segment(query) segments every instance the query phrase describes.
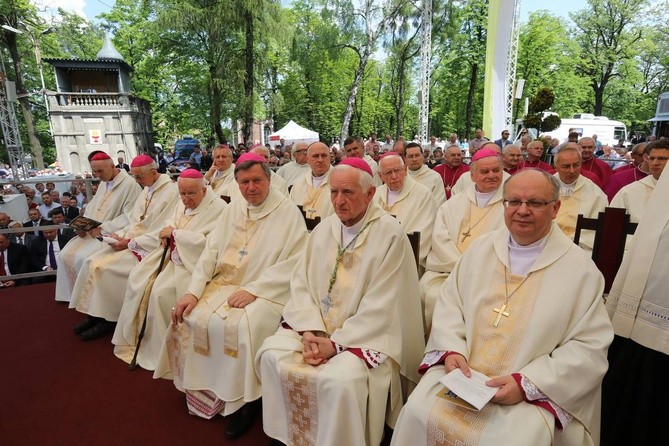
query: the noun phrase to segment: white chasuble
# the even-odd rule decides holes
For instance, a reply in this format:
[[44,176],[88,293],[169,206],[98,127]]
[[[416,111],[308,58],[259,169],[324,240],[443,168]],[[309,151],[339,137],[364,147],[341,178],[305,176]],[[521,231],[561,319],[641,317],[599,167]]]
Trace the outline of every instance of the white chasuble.
[[[130,272],[139,262],[140,254],[132,249],[132,245],[121,251],[116,251],[105,243],[102,248],[83,262],[73,289],[70,307],[80,312],[111,321],[117,321],[122,307]],[[153,188],[153,193],[149,196],[149,188],[145,187],[137,200],[129,218],[130,224],[117,232],[118,235],[135,243],[144,253],[153,251],[159,244],[158,235],[166,220],[174,211],[178,198],[177,186],[167,175],[160,175]]]
[[[193,272],[187,291],[200,299],[192,312],[181,324],[168,327],[153,377],[173,379],[176,389],[187,392],[189,400],[202,400],[208,397],[218,400],[223,416],[235,412],[246,402],[260,398],[261,389],[253,361],[256,352],[266,337],[275,332],[279,324],[282,309],[289,297],[290,274],[302,251],[307,234],[303,217],[293,202],[277,191],[271,190],[266,200],[258,207],[250,207],[244,199],[234,200],[223,211],[213,230],[207,238],[205,247]],[[240,288],[256,296],[256,300],[241,309],[227,306],[227,298]]]
[[164,225],[175,228],[172,235],[172,243],[166,256],[163,269],[156,278],[156,274],[164,249],[160,246],[131,270],[123,304],[112,342],[115,346],[114,354],[129,364],[134,354],[138,336],[144,316],[148,312],[146,329],[137,358],[138,365],[148,370],[154,370],[171,317],[171,309],[175,304],[177,299],[186,293],[189,280],[201,253],[205,246],[206,237],[213,229],[215,224],[226,204],[215,192],[208,188],[205,196],[199,206],[186,215],[184,204],[179,200],[171,218]]
[[425,333],[429,334],[434,308],[442,285],[461,256],[469,246],[471,242],[482,235],[504,227],[502,191],[502,186],[497,190],[484,208],[479,208],[476,204],[476,196],[473,184],[466,192],[453,196],[445,203],[440,206],[437,212],[433,229],[430,250],[427,256],[426,265],[426,270],[420,281],[420,290],[424,311],[424,317]]
[[[426,187],[409,176],[406,176],[404,185],[397,199],[392,205],[388,205],[388,188],[385,184],[377,188],[375,198],[383,209],[399,221],[407,234],[419,231],[421,236],[420,241],[419,264],[424,269],[432,240],[432,234],[437,205],[431,193]],[[443,192],[443,186],[439,187]]]
[[236,188],[238,191],[238,185],[235,179],[234,174],[235,165],[233,163],[229,168],[224,171],[217,174],[213,174],[216,176],[209,183],[210,187],[216,195],[220,197],[221,195],[231,197],[234,193]]
[[[103,222],[102,227],[105,231],[113,232],[122,228],[128,224],[128,217],[142,190],[135,181],[125,170],[121,169],[115,178],[111,189],[107,189],[107,183],[101,182],[98,189],[98,193],[92,197],[82,214],[97,221]],[[59,301],[70,302],[78,273],[86,259],[104,247],[103,243],[87,234],[84,238],[77,236],[70,240],[57,257],[57,278],[55,299]]]
[[437,206],[441,205],[446,199],[444,184],[440,175],[428,167],[427,165],[423,164],[420,169],[414,171],[408,170],[409,176],[426,187],[430,192]]
[[630,215],[630,221],[634,223],[640,222],[645,212],[647,204],[654,190],[657,182],[651,174],[622,188],[614,197],[611,201],[610,207],[622,208],[626,209],[626,213]]
[[[416,380],[416,364],[423,341],[419,299],[416,294],[417,274],[408,239],[397,220],[386,214],[373,199],[361,223],[361,231],[337,264],[336,259],[342,244],[342,225],[337,216],[332,215],[318,225],[310,235],[307,246],[296,267],[291,284],[291,299],[284,309],[284,320],[291,329],[279,328],[275,335],[266,339],[256,358],[263,385],[264,430],[272,437],[288,444],[336,444],[377,445],[381,441],[385,417],[392,426],[402,402],[400,374],[410,381]],[[308,365],[303,361],[301,335],[305,331],[319,332],[344,349],[366,349],[388,356],[377,367],[368,368],[365,361],[347,350],[343,350],[319,366]],[[329,294],[329,284],[336,272],[336,276]]]
[[313,181],[311,170],[301,176],[294,182],[290,191],[290,197],[297,205],[302,206],[304,212],[307,218],[313,219],[318,217],[322,220],[335,212],[331,201],[329,179],[332,169],[331,167],[324,175],[325,177],[319,185],[315,187]]
[[607,369],[606,353],[613,336],[612,329],[602,302],[603,278],[590,258],[554,225],[545,246],[525,277],[511,276],[508,251],[509,231],[504,228],[478,238],[464,254],[442,287],[426,352],[449,351],[461,353],[472,367],[494,377],[519,373],[555,404],[573,417],[563,431],[558,431],[554,416],[544,408],[525,401],[512,405],[488,403],[480,412],[469,408],[458,399],[445,395],[445,387],[438,382],[445,373],[444,365],[432,366],[426,373],[402,410],[393,437],[393,445],[538,445],[592,445],[598,443],[601,381]]
[[[561,206],[555,220],[562,231],[573,240],[578,216],[580,214],[587,218],[597,218],[600,211],[603,212],[608,203],[607,197],[597,185],[584,176],[580,175],[572,189],[571,193],[567,195],[560,193]],[[580,246],[591,252],[594,241],[594,231],[585,230],[581,232]],[[559,179],[559,174],[555,173],[554,176]]]

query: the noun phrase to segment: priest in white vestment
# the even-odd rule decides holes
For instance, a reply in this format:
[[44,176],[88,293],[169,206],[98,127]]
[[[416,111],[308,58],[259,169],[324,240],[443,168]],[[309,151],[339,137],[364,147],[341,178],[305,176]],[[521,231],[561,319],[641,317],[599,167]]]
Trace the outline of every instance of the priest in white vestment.
[[329,147],[322,142],[316,142],[309,145],[307,149],[307,163],[311,168],[294,182],[290,192],[290,197],[298,206],[302,206],[302,210],[305,216],[310,219],[319,218],[324,219],[334,212],[330,198],[329,179],[332,168],[330,162]]
[[404,383],[414,382],[424,340],[421,328],[420,303],[417,294],[417,271],[408,239],[399,223],[380,208],[373,198],[374,192],[372,170],[360,158],[345,158],[331,174],[331,195],[336,214],[322,221],[310,234],[306,249],[294,270],[290,293],[291,297],[283,312],[284,322],[275,335],[266,339],[256,358],[263,387],[263,423],[265,434],[288,445],[377,445],[381,442],[386,418],[392,426],[403,401],[400,374],[407,379]]
[[[144,188],[136,202],[126,227],[118,231],[110,233],[102,232],[103,237],[107,237],[108,241],[103,248],[85,260],[80,270],[75,283],[69,307],[88,315],[89,326],[78,333],[84,341],[97,339],[113,331],[122,307],[129,274],[133,267],[157,247],[159,243],[158,235],[166,220],[173,212],[178,196],[176,187],[168,175],[159,173],[157,163],[149,155],[139,155],[133,159],[130,169],[131,176]],[[76,326],[81,330],[81,325]]]
[[[461,193],[468,189],[471,185],[473,181],[471,175],[464,174],[460,176],[451,190],[451,196],[453,196]],[[496,152],[501,158],[502,152],[499,146],[492,142],[487,142],[482,145],[478,150],[489,149]],[[505,171],[503,173],[502,183],[506,182],[506,181],[511,175]]]
[[[560,207],[558,179],[542,171],[527,169],[517,173],[504,185],[505,219],[506,227],[479,237],[463,255],[442,288],[434,313],[434,322],[421,368],[425,374],[402,410],[393,435],[392,445],[515,445],[519,446],[562,445],[598,445],[601,381],[607,369],[606,353],[614,333],[601,298],[604,285],[603,277],[587,254],[562,233],[553,221]],[[448,390],[439,380],[456,369],[468,378],[473,370],[488,376],[485,385],[498,390],[479,412]]]
[[128,224],[128,216],[131,212],[137,199],[141,192],[141,188],[125,170],[115,168],[112,158],[104,152],[97,151],[89,154],[89,160],[94,177],[101,180],[96,193],[91,199],[81,214],[86,217],[103,223],[102,225],[87,232],[77,231],[77,236],[70,240],[57,258],[57,277],[55,298],[57,301],[70,302],[74,285],[83,262],[90,256],[105,246],[99,239],[102,230],[109,232],[114,232],[123,228]]
[[[202,174],[194,169],[186,169],[178,178],[178,188],[181,199],[160,233],[161,245],[131,270],[123,304],[112,341],[115,355],[129,364],[135,354],[138,336],[146,314],[147,320],[145,330],[137,356],[137,364],[148,370],[154,370],[171,317],[171,308],[175,306],[177,299],[186,293],[189,282],[201,253],[205,246],[206,238],[213,229],[226,204],[213,190],[205,185]],[[165,256],[162,270],[157,272],[162,256]],[[164,253],[164,248],[169,240],[168,252]]]
[[232,150],[225,144],[221,144],[213,149],[212,153],[213,163],[210,169],[203,177],[208,183],[213,191],[219,196],[224,196],[231,197],[238,187],[234,177],[234,165],[232,164],[233,158]]
[[618,192],[610,203],[610,207],[624,208],[630,216],[630,221],[636,223],[640,221],[645,212],[648,201],[653,193],[658,180],[662,173],[669,158],[669,146],[665,148],[658,142],[654,142],[650,148],[650,152],[647,156],[649,175],[624,187]]
[[428,167],[425,163],[425,159],[423,155],[421,146],[417,143],[408,143],[405,152],[405,158],[409,174],[413,179],[427,188],[430,192],[437,206],[441,205],[446,200],[445,187],[441,177],[438,173]]
[[206,243],[184,295],[177,301],[153,377],[173,379],[175,388],[186,393],[189,412],[207,419],[219,414],[230,417],[224,434],[229,438],[241,436],[252,424],[261,394],[261,387],[253,361],[256,352],[265,338],[275,332],[279,324],[282,310],[288,298],[292,270],[303,250],[307,232],[304,220],[298,208],[288,197],[270,188],[270,171],[264,158],[254,153],[247,153],[238,158],[235,175],[244,200],[234,200],[226,207]]
[[293,159],[279,168],[276,173],[285,180],[288,186],[292,185],[299,179],[311,171],[310,166],[307,161],[307,143],[299,142],[293,146],[291,154]]
[[[603,383],[602,416],[602,446],[635,445],[664,445],[667,441],[666,421],[669,417],[669,388],[666,382],[669,359],[669,276],[667,269],[669,262],[669,209],[667,198],[669,194],[669,173],[665,172],[660,177],[623,260],[606,301],[606,307],[613,324],[616,336],[609,350],[609,369]],[[664,139],[648,143],[663,150],[652,150],[666,162],[669,157],[669,140]]]
[[[288,186],[287,182],[280,176],[273,171],[270,170],[270,186],[273,190],[277,190],[281,194],[287,196],[289,195]],[[264,158],[266,163],[269,161],[269,152],[267,148],[257,144],[253,149],[248,152],[256,154]],[[244,198],[239,189],[239,187],[234,187],[232,190],[231,200],[243,200]]]
[[[414,180],[407,172],[407,167],[401,157],[395,152],[387,152],[380,160],[380,176],[384,184],[376,189],[375,200],[383,209],[398,220],[407,234],[415,232],[420,232],[419,265],[422,273],[431,244],[434,221],[437,205],[431,192],[422,184]],[[441,184],[439,188],[443,191]]]
[[374,183],[374,187],[381,185],[381,181],[379,175],[379,167],[377,162],[367,154],[365,153],[363,141],[358,137],[348,136],[344,142],[343,147],[346,157],[351,157],[363,159],[368,165],[373,173]]
[[472,178],[473,182],[464,193],[454,195],[437,209],[430,248],[426,261],[426,270],[420,280],[420,291],[424,312],[424,321],[425,333],[429,334],[435,305],[438,299],[441,287],[457,262],[473,241],[480,236],[500,228],[504,226],[502,194],[503,162],[496,152],[487,148],[478,150],[472,159],[469,173],[464,175]]
[[[597,185],[581,174],[582,159],[576,143],[571,143],[564,146],[555,157],[554,164],[557,172],[553,175],[559,180],[561,206],[555,222],[567,236],[573,240],[578,216],[580,214],[587,218],[597,218],[599,213],[604,211],[608,203],[607,197]],[[579,245],[588,251],[592,251],[594,240],[594,231],[584,230],[581,234]]]

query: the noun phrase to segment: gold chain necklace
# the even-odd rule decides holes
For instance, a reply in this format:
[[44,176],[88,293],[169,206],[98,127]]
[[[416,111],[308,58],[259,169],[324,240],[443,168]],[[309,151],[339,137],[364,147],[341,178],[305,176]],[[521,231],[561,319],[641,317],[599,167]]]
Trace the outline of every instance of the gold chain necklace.
[[248,232],[248,223],[250,219],[249,212],[247,208],[247,216],[245,220],[245,239],[243,247],[238,251],[239,257],[238,261],[241,262],[244,256],[248,255],[247,247],[249,242],[262,225],[264,222],[264,220],[257,224],[257,225],[249,237]]
[[509,317],[510,313],[506,311],[510,297],[519,289],[529,276],[529,274],[525,276],[518,286],[509,294],[508,289],[508,281],[509,283],[508,274],[508,270],[506,266],[504,267],[505,289],[505,299],[503,305],[499,308],[493,308],[492,311],[498,314],[492,325],[497,328],[501,320],[502,316]]
[[[490,211],[492,210],[493,206],[489,206],[488,210],[485,212],[483,216],[479,219],[472,226],[471,221],[470,222],[470,223],[469,227],[466,232],[462,232],[462,236],[461,243],[464,243],[467,238],[471,236],[471,230],[475,228],[481,221],[483,221]],[[470,220],[471,220],[471,203],[470,205]]]

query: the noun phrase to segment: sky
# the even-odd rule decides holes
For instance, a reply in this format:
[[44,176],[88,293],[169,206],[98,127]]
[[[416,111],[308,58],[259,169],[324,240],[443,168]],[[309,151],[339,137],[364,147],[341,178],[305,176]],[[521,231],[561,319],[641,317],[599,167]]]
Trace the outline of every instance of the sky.
[[[76,12],[92,21],[99,13],[108,11],[114,5],[114,0],[31,0],[36,4],[42,4],[53,8],[62,7],[67,10]],[[587,4],[586,0],[563,0],[557,1],[535,0],[522,0],[521,19],[523,22],[527,19],[529,12],[541,9],[545,9],[556,15],[562,16],[568,19],[568,13],[583,9]]]

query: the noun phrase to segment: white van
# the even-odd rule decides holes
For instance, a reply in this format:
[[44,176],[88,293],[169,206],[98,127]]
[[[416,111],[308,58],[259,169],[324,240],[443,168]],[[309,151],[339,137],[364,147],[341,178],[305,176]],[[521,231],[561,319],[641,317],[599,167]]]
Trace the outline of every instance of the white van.
[[655,123],[654,124],[652,134],[658,137],[669,137],[669,92],[665,92],[659,95],[655,117],[648,121]]
[[603,116],[597,116],[590,114],[581,113],[573,115],[571,119],[562,119],[560,127],[547,133],[561,142],[566,142],[570,131],[576,131],[582,137],[591,137],[596,134],[599,141],[604,145],[617,145],[620,140],[628,141],[627,130],[625,124],[621,122],[611,120]]

